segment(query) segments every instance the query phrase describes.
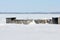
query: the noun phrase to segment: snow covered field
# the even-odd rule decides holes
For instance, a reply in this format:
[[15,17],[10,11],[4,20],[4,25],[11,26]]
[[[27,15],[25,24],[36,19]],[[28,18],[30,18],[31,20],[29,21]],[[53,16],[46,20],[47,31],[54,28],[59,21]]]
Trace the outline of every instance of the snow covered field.
[[0,40],[60,40],[60,25],[56,25],[55,23],[55,25],[49,24],[31,24],[27,25],[19,24],[0,24]]
[[18,15],[20,14],[14,15],[16,14],[1,14],[0,17],[0,40],[60,40],[60,24],[31,24],[27,25],[21,24],[8,24],[4,23],[6,22],[6,19],[4,18],[8,17],[12,17],[23,18],[27,18],[25,19],[29,18],[33,19],[44,18],[48,18],[60,16],[59,14],[55,15],[57,14],[52,14],[54,15],[50,14],[45,15],[47,14],[39,14],[41,15],[37,14],[34,14],[34,16],[31,14],[25,15],[27,14],[21,15],[23,14]]

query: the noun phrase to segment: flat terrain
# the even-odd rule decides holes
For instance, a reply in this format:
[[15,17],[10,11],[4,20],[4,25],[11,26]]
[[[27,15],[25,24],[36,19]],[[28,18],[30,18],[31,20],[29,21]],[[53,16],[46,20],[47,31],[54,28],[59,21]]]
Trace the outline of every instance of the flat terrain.
[[0,40],[60,40],[60,25],[54,24],[31,24],[27,25],[19,24],[0,24]]

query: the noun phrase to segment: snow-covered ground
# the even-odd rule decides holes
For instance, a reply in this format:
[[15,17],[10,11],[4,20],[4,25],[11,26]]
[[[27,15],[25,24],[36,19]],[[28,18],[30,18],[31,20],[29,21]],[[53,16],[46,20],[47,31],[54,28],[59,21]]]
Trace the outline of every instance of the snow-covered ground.
[[29,18],[33,19],[44,18],[48,18],[57,17],[58,16],[59,18],[60,15],[58,14],[52,14],[54,15],[50,14],[45,15],[47,14],[42,15],[44,14],[33,14],[35,15],[29,14],[31,15],[27,14],[29,15],[23,14],[25,15],[19,14],[21,15],[17,14],[16,15],[14,14],[0,14],[0,40],[60,40],[60,24],[36,24],[32,23],[27,25],[21,24],[6,24],[6,17],[12,17],[23,18],[27,19],[27,18],[31,19]]
[[55,25],[51,24],[31,24],[27,25],[19,24],[0,24],[0,40],[60,40],[60,25],[59,25],[53,24]]

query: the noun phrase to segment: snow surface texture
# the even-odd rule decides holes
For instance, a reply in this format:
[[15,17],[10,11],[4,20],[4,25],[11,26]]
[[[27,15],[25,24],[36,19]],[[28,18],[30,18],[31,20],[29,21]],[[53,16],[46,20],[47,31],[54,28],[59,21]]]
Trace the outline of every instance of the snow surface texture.
[[52,24],[31,24],[27,25],[19,24],[0,24],[0,40],[60,40],[60,25]]

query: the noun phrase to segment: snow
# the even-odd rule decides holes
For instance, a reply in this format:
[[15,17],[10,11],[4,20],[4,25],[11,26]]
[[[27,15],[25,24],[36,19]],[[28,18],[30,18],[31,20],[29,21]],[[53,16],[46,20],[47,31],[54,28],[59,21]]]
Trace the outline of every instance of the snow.
[[58,14],[27,14],[29,15],[23,14],[0,14],[0,40],[60,40],[60,24],[46,24],[48,23],[44,24],[35,24],[33,20],[33,24],[31,21],[31,23],[27,25],[21,24],[6,24],[6,18],[9,17],[16,17],[18,19],[40,19],[44,18],[47,19],[51,19],[53,17],[59,17],[60,15]]
[[55,25],[51,24],[31,24],[27,25],[21,24],[0,24],[0,40],[60,40],[60,25],[59,25],[53,24]]

